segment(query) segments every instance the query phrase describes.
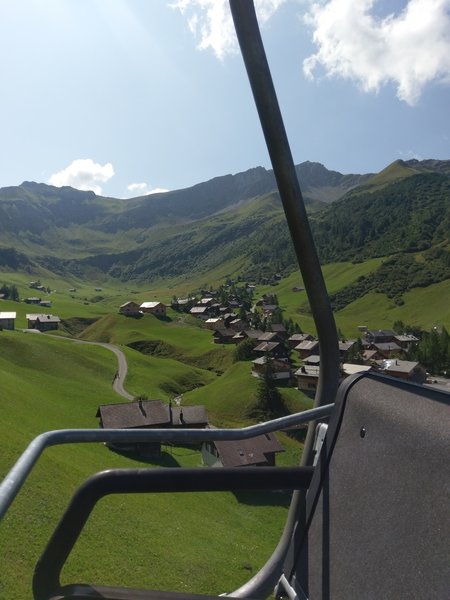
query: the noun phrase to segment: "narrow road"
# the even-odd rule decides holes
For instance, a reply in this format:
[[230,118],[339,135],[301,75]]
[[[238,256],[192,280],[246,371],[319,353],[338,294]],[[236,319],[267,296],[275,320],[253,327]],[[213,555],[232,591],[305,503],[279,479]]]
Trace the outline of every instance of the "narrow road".
[[[127,361],[123,352],[115,345],[107,343],[94,342],[54,335],[50,334],[46,334],[47,336],[56,338],[60,340],[66,340],[81,344],[87,344],[101,346],[111,351],[116,355],[118,363],[118,368],[113,378],[112,385],[114,391],[118,394],[130,401],[134,401],[134,396],[125,390],[124,383],[128,369]],[[36,330],[22,330],[27,332],[40,333]]]
[[134,400],[134,396],[127,392],[124,387],[124,383],[128,369],[127,361],[123,352],[115,345],[108,343],[93,342],[70,338],[64,338],[61,336],[52,336],[61,339],[66,339],[77,343],[95,345],[103,347],[111,351],[116,355],[118,363],[118,368],[113,378],[112,387],[115,392],[130,401]]

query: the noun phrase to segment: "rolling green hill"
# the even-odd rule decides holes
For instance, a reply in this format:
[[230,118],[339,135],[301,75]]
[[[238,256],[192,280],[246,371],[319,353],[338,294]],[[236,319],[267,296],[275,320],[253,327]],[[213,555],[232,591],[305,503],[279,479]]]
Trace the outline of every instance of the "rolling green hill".
[[[235,495],[230,493],[108,497],[95,510],[63,573],[63,581],[88,581],[102,583],[184,590],[194,574],[198,593],[219,593],[232,590],[248,579],[269,556],[280,535],[286,515],[289,497],[284,494]],[[46,430],[79,427],[95,428],[97,405],[123,401],[112,391],[111,383],[116,367],[115,355],[105,349],[39,334],[2,331],[0,335],[0,433],[2,440],[0,459],[0,477],[4,476],[33,437]],[[165,339],[177,358],[143,354],[123,345],[129,364],[129,374],[124,386],[134,394],[165,400],[183,392],[185,404],[204,402],[213,424],[248,424],[246,410],[253,396],[246,394],[255,385],[247,363],[232,365],[229,361],[230,349],[213,348],[210,332],[185,323],[164,322],[150,316],[138,332],[132,318],[120,321],[111,314],[87,329],[86,337],[103,338],[106,318],[113,340],[125,344],[136,338]],[[15,600],[31,600],[31,583],[33,568],[48,538],[77,486],[93,473],[106,468],[148,466],[110,451],[101,443],[52,448],[45,452],[0,526],[0,549],[3,557],[0,597]],[[164,446],[161,458],[149,466],[201,466],[200,455],[196,449]],[[299,444],[286,438],[286,452],[280,463],[289,464],[299,461]],[[219,363],[226,371],[221,386],[215,368]],[[246,384],[237,394],[235,386],[242,381]],[[188,364],[200,361],[203,367]],[[242,411],[232,410],[241,403]],[[263,536],[259,525],[265,523]]]

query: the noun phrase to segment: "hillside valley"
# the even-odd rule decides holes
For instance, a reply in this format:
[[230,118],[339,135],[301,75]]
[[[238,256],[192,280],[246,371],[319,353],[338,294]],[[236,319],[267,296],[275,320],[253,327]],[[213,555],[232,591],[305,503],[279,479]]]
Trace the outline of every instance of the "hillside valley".
[[[187,189],[124,200],[99,197],[93,193],[26,182],[20,186],[0,189],[0,267],[4,270],[24,270],[31,274],[41,269],[61,277],[71,277],[92,281],[109,279],[134,282],[139,285],[198,276],[204,281],[218,281],[218,277],[240,276],[258,281],[269,273],[288,275],[297,269],[296,263],[272,172],[259,167],[242,173],[220,177]],[[442,281],[449,277],[450,161],[395,161],[378,174],[344,175],[327,169],[318,163],[302,163],[296,169],[304,193],[321,264],[346,261],[358,262],[384,256],[389,257],[388,263],[376,274],[341,293],[335,304],[338,308],[374,289],[399,297],[410,289]]]

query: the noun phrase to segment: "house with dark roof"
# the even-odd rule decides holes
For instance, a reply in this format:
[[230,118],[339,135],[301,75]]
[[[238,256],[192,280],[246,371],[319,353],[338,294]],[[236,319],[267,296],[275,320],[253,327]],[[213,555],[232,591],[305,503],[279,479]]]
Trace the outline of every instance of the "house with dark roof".
[[274,434],[268,433],[250,439],[235,441],[224,441],[204,442],[202,445],[202,460],[205,465],[215,467],[234,467],[257,466],[275,466],[275,457],[277,453],[285,451]]
[[403,356],[404,352],[402,348],[395,342],[391,341],[392,342],[380,343],[370,343],[367,349],[371,350],[375,350],[384,358],[388,359],[394,356]]
[[392,330],[385,329],[373,330],[367,329],[364,333],[365,342],[366,341],[369,343],[386,343],[393,342],[395,337],[397,334]]
[[215,344],[234,344],[238,341],[235,339],[236,331],[232,329],[224,328],[219,328],[214,332],[213,336],[213,340]]
[[59,316],[48,314],[26,314],[27,324],[28,329],[34,329],[38,330],[42,332],[47,331],[57,330],[59,326],[60,320]]
[[238,331],[234,337],[234,338],[237,342],[238,343],[246,339],[250,339],[255,340],[255,343],[263,333],[261,330],[247,329],[239,331]]
[[299,356],[302,360],[313,354],[317,354],[319,350],[319,342],[316,340],[304,340],[293,349],[298,352]]
[[208,306],[193,306],[189,311],[192,316],[199,318],[206,321],[211,316],[210,311]]
[[314,338],[311,334],[305,333],[296,333],[298,334],[294,334],[288,338],[287,342],[288,346],[292,349],[294,348],[301,343],[305,341],[310,341],[314,340]]
[[119,313],[128,316],[136,316],[140,314],[140,305],[137,303],[133,301],[129,301],[122,304],[119,308]]
[[283,324],[275,323],[271,323],[269,327],[272,332],[276,333],[284,340],[285,340],[289,337],[286,329],[284,325]]
[[[269,357],[273,380],[289,380],[292,372],[291,367],[288,361]],[[267,357],[264,355],[252,361],[252,370],[251,372],[252,376],[260,378],[264,376],[266,368]]]
[[[106,429],[151,429],[157,428],[161,429],[180,428],[204,428],[209,426],[205,406],[188,406],[182,407],[164,403],[158,400],[140,400],[127,403],[120,403],[104,405],[100,405],[95,416],[99,419],[99,426]],[[147,443],[108,443],[109,447],[128,452],[135,452],[142,455],[151,456],[160,454],[161,443],[157,442]]]
[[288,351],[282,343],[275,341],[263,341],[254,348],[254,352],[259,355],[264,355],[268,354],[272,357],[281,360],[288,361],[289,357]]

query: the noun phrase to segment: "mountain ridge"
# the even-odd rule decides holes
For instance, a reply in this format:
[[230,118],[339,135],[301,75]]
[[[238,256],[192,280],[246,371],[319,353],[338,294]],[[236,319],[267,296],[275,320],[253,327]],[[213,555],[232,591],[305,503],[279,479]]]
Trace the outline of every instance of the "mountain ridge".
[[[98,196],[68,187],[60,188],[27,181],[20,186],[0,189],[0,265],[14,269],[43,267],[62,275],[93,276],[97,273],[120,279],[152,280],[214,270],[227,261],[235,261],[248,276],[258,276],[268,269],[287,273],[297,268],[272,171],[259,166],[239,174],[221,176],[186,189],[130,199],[118,199]],[[423,192],[426,206],[434,206],[440,193],[446,197],[450,162],[430,159],[426,161],[396,161],[377,174],[345,175],[327,169],[320,163],[305,162],[296,167],[308,208],[321,261],[359,260],[389,252],[424,251],[434,243],[429,234],[429,223],[415,223],[405,230],[406,211],[394,211],[396,221],[391,225],[385,215],[379,216],[376,210],[390,210],[389,196],[397,197],[401,204],[419,212],[421,198],[417,197],[414,205],[408,203],[418,185]],[[446,204],[441,197],[438,213],[433,209],[434,223],[440,213],[446,224]],[[399,237],[395,227],[408,234],[408,246],[393,243]],[[377,227],[370,227],[371,219]]]

